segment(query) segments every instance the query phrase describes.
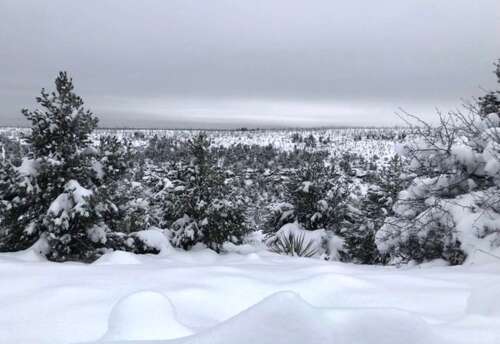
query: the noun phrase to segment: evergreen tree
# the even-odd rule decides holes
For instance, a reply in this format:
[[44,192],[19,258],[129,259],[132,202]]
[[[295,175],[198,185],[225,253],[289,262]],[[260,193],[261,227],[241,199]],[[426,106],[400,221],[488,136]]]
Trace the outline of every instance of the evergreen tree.
[[379,254],[375,242],[375,233],[381,226],[385,217],[384,209],[381,200],[382,197],[380,188],[375,186],[371,186],[360,203],[359,211],[354,214],[353,221],[349,227],[343,232],[344,246],[342,253],[342,259],[345,261],[351,261],[362,264],[372,264],[380,261]]
[[191,158],[188,167],[179,166],[176,187],[163,194],[164,210],[164,224],[171,227],[173,234],[171,241],[174,246],[188,249],[197,243],[202,243],[219,252],[224,242],[241,243],[244,236],[248,231],[245,218],[245,204],[244,199],[241,195],[231,192],[231,187],[210,151],[210,141],[205,133],[201,133],[187,142]]
[[[56,91],[51,93],[42,90],[41,96],[36,99],[42,109],[31,111],[24,109],[23,114],[32,124],[32,131],[24,137],[30,148],[29,155],[15,172],[10,169],[3,172],[13,175],[12,179],[21,179],[21,181],[11,185],[11,192],[18,197],[22,194],[26,203],[22,205],[14,203],[8,205],[2,217],[3,226],[8,229],[10,240],[5,241],[5,237],[1,240],[4,245],[3,250],[14,250],[27,248],[41,236],[48,242],[50,258],[57,259],[56,254],[61,253],[61,259],[66,259],[68,252],[60,252],[60,240],[73,250],[68,254],[77,256],[86,249],[88,238],[82,239],[87,228],[93,221],[88,218],[93,215],[86,212],[87,208],[75,199],[82,201],[76,192],[85,190],[85,197],[92,197],[92,192],[88,189],[92,186],[90,168],[92,153],[89,149],[90,140],[89,135],[97,124],[97,120],[90,111],[83,109],[83,100],[73,92],[73,83],[66,73],[61,72],[56,79]],[[9,193],[2,193],[2,200],[9,203]],[[17,244],[12,246],[5,244],[10,241]],[[30,209],[25,211],[26,204]],[[17,221],[20,217],[25,221]]]
[[97,158],[93,165],[96,177],[96,184],[98,192],[101,196],[101,213],[105,222],[113,232],[119,232],[130,233],[147,229],[158,223],[152,213],[150,198],[148,191],[140,181],[134,181],[133,179],[137,178],[136,173],[141,168],[140,164],[137,160],[138,153],[133,150],[130,141],[126,140],[120,140],[114,136],[106,136],[100,138],[99,148]]
[[[117,161],[116,151],[109,152],[104,157],[99,155],[91,144],[91,133],[96,128],[98,120],[91,112],[83,107],[83,100],[74,93],[72,81],[65,72],[61,72],[55,80],[56,91],[49,93],[42,89],[41,96],[36,99],[41,108],[31,111],[24,109],[23,114],[32,124],[32,130],[24,137],[29,146],[29,154],[18,168],[4,163],[0,175],[3,181],[1,187],[1,209],[0,251],[13,251],[30,247],[39,238],[47,243],[44,254],[50,259],[56,261],[75,260],[90,261],[96,258],[107,248],[113,248],[115,244],[133,250],[135,240],[127,241],[127,237],[113,236],[113,240],[108,240],[110,229],[103,214],[113,205],[102,190],[108,184],[120,176],[121,161]],[[116,141],[112,146],[117,148]]]
[[331,230],[338,233],[347,214],[345,201],[349,192],[346,180],[336,173],[333,166],[325,164],[323,154],[311,153],[308,158],[303,160],[301,165],[292,176],[288,184],[287,197],[293,206],[296,220],[303,228],[308,230],[323,229]]
[[357,212],[351,212],[353,221],[346,231],[343,232],[344,242],[344,248],[342,256],[343,260],[364,264],[384,263],[386,260],[386,256],[381,254],[377,248],[375,241],[375,235],[384,223],[386,217],[395,215],[392,209],[393,204],[397,200],[398,194],[406,185],[402,159],[396,154],[389,161],[378,173],[374,174],[369,187],[366,193],[360,200],[356,206]]
[[29,247],[37,240],[36,229],[37,224],[34,220],[39,216],[39,208],[38,204],[34,204],[36,195],[38,190],[33,177],[29,175],[21,174],[18,169],[13,166],[9,161],[0,161],[0,251],[18,251]]
[[[480,117],[486,118],[490,114],[496,114],[500,113],[500,90],[495,91],[491,91],[486,93],[485,95],[478,98],[478,113]],[[500,85],[500,58],[496,64],[495,63],[496,68],[495,72],[497,79],[497,81]]]

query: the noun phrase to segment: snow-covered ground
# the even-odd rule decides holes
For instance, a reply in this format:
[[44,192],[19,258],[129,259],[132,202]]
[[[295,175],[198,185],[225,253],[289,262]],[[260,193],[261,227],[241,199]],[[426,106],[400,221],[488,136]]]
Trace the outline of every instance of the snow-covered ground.
[[494,259],[452,268],[435,263],[412,267],[361,266],[310,259],[281,256],[263,251],[252,252],[247,248],[246,252],[218,255],[206,249],[183,252],[171,249],[157,256],[140,256],[122,252],[109,253],[90,265],[78,263],[51,263],[40,258],[32,251],[0,254],[0,343],[49,343],[122,342],[129,340],[158,340],[162,343],[309,343],[361,344],[402,343],[500,343],[500,264]]

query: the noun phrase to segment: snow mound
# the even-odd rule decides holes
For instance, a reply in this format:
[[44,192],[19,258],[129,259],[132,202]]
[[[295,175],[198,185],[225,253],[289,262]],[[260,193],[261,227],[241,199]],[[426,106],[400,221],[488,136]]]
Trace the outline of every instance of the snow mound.
[[172,247],[166,234],[161,230],[157,228],[153,227],[146,230],[139,231],[134,233],[135,235],[147,244],[147,245],[156,249],[162,253],[168,252]]
[[150,291],[142,291],[127,296],[119,301],[113,308],[109,317],[108,324],[108,330],[102,339],[106,341],[127,340],[147,340],[172,339],[191,335],[192,331],[181,324],[177,321],[174,307],[168,298],[159,293]]
[[138,256],[132,253],[123,251],[115,251],[105,254],[92,264],[101,265],[124,265],[137,264],[141,264],[141,261]]
[[256,246],[256,245],[245,244],[241,244],[237,245],[233,243],[229,242],[225,242],[223,245],[223,249],[224,253],[234,253],[243,255],[254,254],[260,251],[261,249],[262,248]]
[[424,321],[409,313],[391,309],[323,309],[313,307],[302,299],[298,294],[291,292],[279,292],[268,297],[261,302],[213,328],[192,336],[169,341],[161,341],[165,344],[211,344],[215,343],[264,344],[286,343],[291,344],[321,344],[325,343],[346,344],[356,343],[361,344],[399,344],[403,343],[412,344],[442,344],[446,342],[434,335],[429,327]]
[[25,250],[20,251],[11,253],[11,257],[18,261],[31,262],[45,262],[47,261],[44,255],[47,249],[47,243],[45,239],[40,239],[34,243],[31,247]]
[[477,314],[485,316],[496,316],[500,317],[500,284],[495,284],[495,285],[483,288],[479,288],[472,291],[468,299],[467,304],[467,313],[472,314]]

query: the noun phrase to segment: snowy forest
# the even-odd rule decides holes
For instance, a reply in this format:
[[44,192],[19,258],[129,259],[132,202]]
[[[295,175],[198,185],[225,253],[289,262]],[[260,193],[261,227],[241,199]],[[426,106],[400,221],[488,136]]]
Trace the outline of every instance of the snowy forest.
[[[406,126],[399,128],[358,128],[303,130],[172,131],[150,130],[97,130],[98,119],[75,92],[72,79],[65,71],[56,78],[54,91],[42,90],[36,110],[23,109],[22,114],[32,123],[29,129],[5,129],[2,133],[2,158],[0,174],[0,252],[13,252],[35,247],[47,259],[59,262],[70,261],[93,262],[106,252],[117,250],[139,253],[159,253],[165,238],[173,248],[190,250],[194,247],[206,247],[220,253],[235,250],[240,245],[259,245],[279,254],[365,264],[397,264],[441,259],[452,265],[461,264],[477,250],[492,254],[500,244],[500,91],[492,91],[464,105],[462,110],[439,115],[439,126],[428,124],[409,114],[405,114]],[[500,68],[497,63],[496,75],[500,84]]]

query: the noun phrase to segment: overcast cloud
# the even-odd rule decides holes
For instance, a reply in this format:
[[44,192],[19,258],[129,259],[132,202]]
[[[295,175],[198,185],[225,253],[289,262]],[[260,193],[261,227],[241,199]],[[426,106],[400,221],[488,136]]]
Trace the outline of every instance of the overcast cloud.
[[126,1],[0,0],[0,125],[25,124],[19,109],[33,106],[33,99],[43,87],[52,88],[53,80],[59,70],[69,70],[88,106],[100,117],[102,126],[176,127],[241,127],[360,125],[391,125],[400,123],[394,112],[399,106],[430,119],[435,106],[445,110],[458,105],[461,99],[480,94],[481,88],[494,87],[493,63],[500,55],[500,0],[454,0],[300,1],[290,0],[216,1]]

